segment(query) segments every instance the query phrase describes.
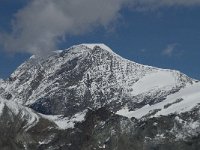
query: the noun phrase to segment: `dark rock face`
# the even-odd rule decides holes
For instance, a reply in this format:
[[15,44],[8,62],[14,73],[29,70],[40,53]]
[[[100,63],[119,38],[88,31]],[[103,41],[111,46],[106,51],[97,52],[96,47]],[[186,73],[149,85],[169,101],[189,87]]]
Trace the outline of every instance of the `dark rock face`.
[[[68,150],[91,150],[95,149],[100,150],[141,150],[141,149],[148,150],[196,150],[200,145],[200,138],[199,134],[200,130],[196,129],[194,130],[189,126],[185,125],[198,121],[200,116],[199,113],[199,108],[194,109],[193,111],[176,115],[163,116],[155,118],[148,118],[141,120],[133,118],[129,119],[115,114],[111,112],[105,107],[95,110],[88,110],[88,111],[83,122],[77,122],[73,128],[62,130],[58,128],[53,122],[40,116],[37,122],[32,126],[27,126],[30,120],[24,112],[24,108],[22,107],[18,114],[12,113],[10,115],[11,109],[9,105],[4,107],[0,123],[0,134],[2,135],[0,139],[0,146],[2,150]],[[20,116],[24,113],[24,117]]]
[[[86,150],[95,149],[102,150],[100,149],[111,150],[142,150],[140,149],[149,150],[185,150],[194,149],[194,150],[198,149],[200,142],[199,143],[200,138],[198,133],[196,137],[191,135],[187,136],[186,140],[182,139],[184,137],[177,138],[178,133],[184,132],[184,128],[179,128],[176,132],[175,129],[176,126],[183,127],[183,124],[177,121],[174,121],[177,116],[175,115],[149,119],[142,121],[135,119],[129,119],[110,113],[103,109],[101,109],[96,111],[92,111],[88,113],[85,121],[80,124],[77,124],[76,128],[78,128],[80,132],[79,134],[81,139],[80,147],[76,147],[76,145],[71,145],[68,149],[79,149]],[[181,114],[180,118],[181,117],[187,114]]]

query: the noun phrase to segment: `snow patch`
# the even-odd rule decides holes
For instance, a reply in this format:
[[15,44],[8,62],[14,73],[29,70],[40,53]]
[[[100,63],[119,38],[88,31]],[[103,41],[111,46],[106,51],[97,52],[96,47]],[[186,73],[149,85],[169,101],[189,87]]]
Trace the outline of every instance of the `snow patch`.
[[167,71],[163,71],[157,70],[159,71],[148,74],[142,78],[132,86],[133,90],[132,94],[135,95],[141,94],[142,93],[147,92],[151,90],[157,90],[165,87],[166,88],[171,88],[171,87],[176,85],[177,81],[175,77],[172,72]]
[[[173,113],[177,113],[179,114],[185,112],[187,112],[191,110],[200,103],[200,83],[198,83],[191,85],[187,85],[186,87],[182,89],[178,92],[174,94],[170,95],[163,101],[150,106],[149,104],[148,104],[141,108],[134,111],[128,111],[130,110],[126,107],[116,112],[116,114],[118,114],[130,118],[134,117],[139,119],[153,112],[155,112],[156,113],[152,116],[150,117],[157,117],[162,115],[166,115],[165,116]],[[179,101],[177,102],[178,99],[182,99],[182,101]],[[164,107],[170,104],[173,104],[168,106],[170,107]]]
[[65,129],[74,128],[74,127],[77,122],[81,122],[85,120],[85,116],[87,112],[86,110],[82,112],[76,114],[70,118],[68,117],[64,117],[60,115],[47,115],[39,114],[43,117],[55,123],[59,128],[59,129],[63,129],[63,130]]

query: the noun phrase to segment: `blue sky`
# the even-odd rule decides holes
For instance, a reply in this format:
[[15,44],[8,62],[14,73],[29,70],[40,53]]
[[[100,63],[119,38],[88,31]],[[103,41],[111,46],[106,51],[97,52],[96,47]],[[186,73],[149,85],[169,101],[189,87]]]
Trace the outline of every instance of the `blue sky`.
[[[200,11],[200,7],[196,6],[183,6],[163,6],[157,9],[140,11],[133,9],[128,9],[127,7],[123,7],[117,10],[117,15],[119,18],[112,22],[98,22],[97,25],[92,26],[88,25],[89,29],[84,29],[84,32],[78,33],[70,33],[66,29],[63,31],[67,38],[56,44],[58,49],[65,49],[75,44],[84,43],[104,43],[111,47],[114,51],[124,57],[142,64],[150,65],[163,68],[166,68],[179,70],[193,78],[200,79],[200,71],[199,67],[200,61]],[[6,78],[22,63],[31,55],[32,51],[18,50],[24,48],[20,47],[16,47],[11,50],[6,49],[2,43],[0,50],[0,78]],[[26,7],[27,1],[23,0],[16,1],[6,0],[2,0],[0,7],[0,29],[1,33],[7,32],[9,35],[12,30],[10,23],[14,14]],[[95,23],[91,20],[90,24]]]

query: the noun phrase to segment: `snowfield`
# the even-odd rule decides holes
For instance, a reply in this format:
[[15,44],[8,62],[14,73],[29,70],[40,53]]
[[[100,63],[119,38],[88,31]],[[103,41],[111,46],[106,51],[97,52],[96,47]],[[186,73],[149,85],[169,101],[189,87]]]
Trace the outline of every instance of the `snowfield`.
[[69,118],[70,117],[66,117],[58,115],[59,116],[55,115],[45,115],[39,114],[43,117],[53,122],[57,125],[59,129],[66,130],[64,129],[74,128],[74,125],[79,122],[83,122],[85,120],[85,116],[87,112],[86,109],[85,111],[78,113],[73,116]]
[[179,114],[184,112],[191,111],[192,109],[200,104],[200,83],[195,83],[191,85],[188,85],[184,88],[182,89],[178,92],[168,96],[165,100],[159,103],[157,103],[153,105],[146,105],[143,107],[134,111],[129,111],[128,107],[127,109],[126,107],[116,112],[118,113],[115,113],[130,118],[134,117],[139,119],[155,111],[158,111],[153,115],[150,117],[157,117],[163,115],[168,115],[173,113],[177,113]]
[[137,95],[143,93],[154,90],[158,90],[162,88],[166,89],[166,90],[176,86],[178,83],[178,79],[174,73],[175,72],[169,71],[161,71],[159,70],[157,71],[146,75],[137,82],[132,86],[133,91],[132,93],[133,95]]

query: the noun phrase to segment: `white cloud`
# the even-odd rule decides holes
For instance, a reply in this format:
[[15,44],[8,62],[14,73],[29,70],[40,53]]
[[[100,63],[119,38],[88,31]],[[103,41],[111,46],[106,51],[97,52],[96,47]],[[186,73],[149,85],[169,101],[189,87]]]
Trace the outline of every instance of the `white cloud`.
[[58,42],[61,40],[65,39],[65,35],[77,35],[82,34],[99,25],[106,27],[113,21],[117,19],[119,15],[119,11],[128,0],[66,0],[32,0],[26,7],[22,9],[16,14],[15,13],[15,18],[12,23],[13,25],[13,30],[11,34],[2,34],[2,38],[1,42],[3,43],[6,50],[13,51],[25,51],[30,53],[39,54],[48,52],[55,49]]
[[176,50],[176,48],[177,44],[170,44],[166,47],[168,48],[165,48],[162,52],[163,55],[168,56],[172,56]]
[[[112,23],[118,19],[120,15],[120,10],[125,7],[137,10],[144,9],[146,10],[158,8],[166,6],[196,6],[200,5],[200,0],[31,0],[25,7],[18,11],[14,18],[12,22],[12,33],[0,33],[0,43],[4,46],[5,50],[10,51],[21,51],[30,53],[35,54],[44,54],[47,52],[55,49],[59,41],[65,40],[69,35],[78,35],[83,34],[91,30],[96,27],[100,26],[107,27]],[[170,47],[168,51],[170,55]],[[173,52],[173,46],[171,49]]]

